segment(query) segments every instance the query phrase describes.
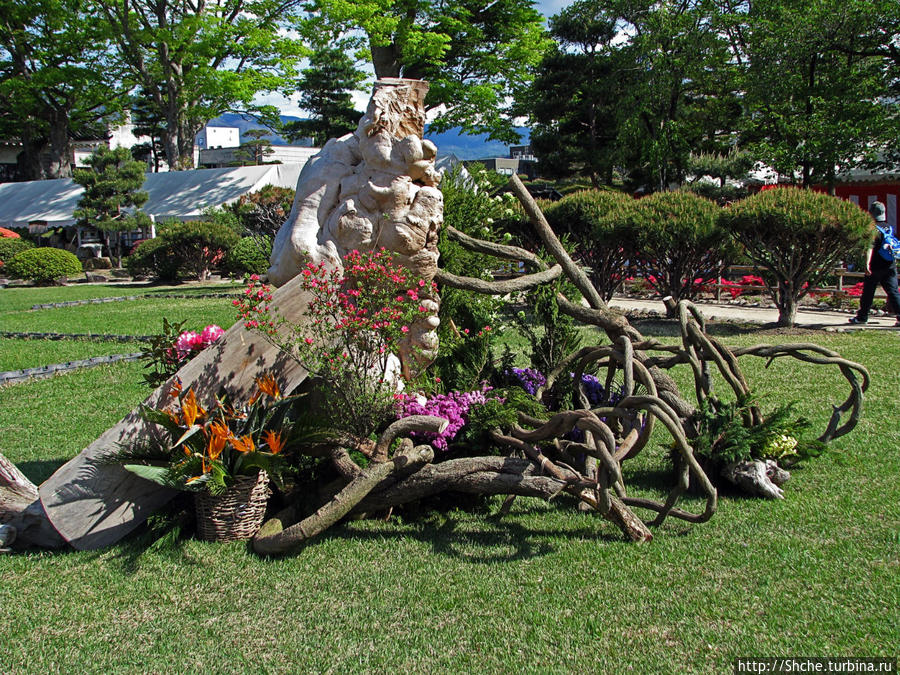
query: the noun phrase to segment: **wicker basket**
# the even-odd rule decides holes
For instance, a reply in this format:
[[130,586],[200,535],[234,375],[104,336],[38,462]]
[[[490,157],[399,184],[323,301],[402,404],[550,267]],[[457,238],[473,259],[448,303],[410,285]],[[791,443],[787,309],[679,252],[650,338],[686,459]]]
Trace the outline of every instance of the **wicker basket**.
[[200,539],[207,541],[233,541],[250,539],[255,535],[262,525],[270,492],[268,487],[269,479],[265,471],[261,471],[255,476],[237,476],[233,484],[222,494],[214,496],[204,492],[195,494],[195,506],[198,534]]

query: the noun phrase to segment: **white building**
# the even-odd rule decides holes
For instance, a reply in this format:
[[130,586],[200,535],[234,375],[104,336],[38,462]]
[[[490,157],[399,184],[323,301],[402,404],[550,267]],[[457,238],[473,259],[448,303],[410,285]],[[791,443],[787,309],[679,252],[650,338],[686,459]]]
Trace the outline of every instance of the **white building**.
[[206,126],[197,136],[196,143],[200,150],[205,150],[219,148],[237,148],[240,144],[240,132],[238,127],[232,127]]

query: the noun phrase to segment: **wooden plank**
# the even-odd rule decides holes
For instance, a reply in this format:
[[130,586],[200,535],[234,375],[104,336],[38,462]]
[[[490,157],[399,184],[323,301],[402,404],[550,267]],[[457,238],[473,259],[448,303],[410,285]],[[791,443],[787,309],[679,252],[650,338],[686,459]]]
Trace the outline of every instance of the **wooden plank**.
[[[115,464],[106,463],[102,460],[122,444],[155,440],[162,429],[141,418],[139,408],[135,408],[118,423],[58,470],[39,489],[41,502],[53,526],[75,549],[86,550],[101,548],[115,543],[171,499],[176,493],[138,477]],[[190,361],[176,374],[185,389],[193,387],[202,406],[213,404],[215,395],[225,388],[236,400],[248,398],[255,389],[254,379],[267,371],[274,374],[283,392],[289,392],[305,379],[306,371],[259,335],[245,330],[240,322],[228,329],[222,339]],[[297,277],[274,292],[273,304],[288,321],[300,322],[311,296],[299,289],[301,277]],[[145,401],[148,406],[161,407],[170,396],[174,377],[154,391]]]

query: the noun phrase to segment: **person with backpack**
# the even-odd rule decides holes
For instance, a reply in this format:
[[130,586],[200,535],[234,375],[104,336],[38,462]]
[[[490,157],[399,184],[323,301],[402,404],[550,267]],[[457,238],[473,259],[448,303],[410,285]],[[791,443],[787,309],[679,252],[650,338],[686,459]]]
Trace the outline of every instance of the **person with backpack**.
[[[879,201],[874,201],[869,208],[869,213],[874,219],[877,231],[872,247],[867,251],[865,274],[859,309],[856,315],[848,321],[852,324],[866,324],[876,288],[879,283],[896,309],[900,312],[900,292],[898,292],[898,282],[896,257],[900,256],[900,241],[892,234],[891,226],[886,223],[886,214],[885,205]],[[900,315],[894,325],[900,328]]]

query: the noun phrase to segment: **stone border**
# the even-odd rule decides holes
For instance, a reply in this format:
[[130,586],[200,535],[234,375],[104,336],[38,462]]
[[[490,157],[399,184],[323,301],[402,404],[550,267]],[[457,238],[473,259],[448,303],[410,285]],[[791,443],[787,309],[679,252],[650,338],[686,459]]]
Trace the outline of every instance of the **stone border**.
[[93,333],[79,334],[49,333],[0,331],[0,338],[58,340],[74,340],[97,341],[126,343],[131,342],[150,342],[155,336],[146,335],[142,336],[119,335],[109,334],[91,334]]
[[84,305],[137,300],[150,298],[169,299],[188,299],[235,298],[239,297],[239,294],[229,293],[209,293],[207,294],[167,294],[155,295],[145,294],[134,296],[120,296],[70,301],[59,303],[49,303],[33,305],[30,310],[52,309]]
[[60,373],[70,372],[78,369],[94,367],[124,361],[135,361],[142,357],[144,353],[121,354],[94,357],[87,359],[13,371],[0,372],[0,386],[22,382],[32,379],[44,379]]

